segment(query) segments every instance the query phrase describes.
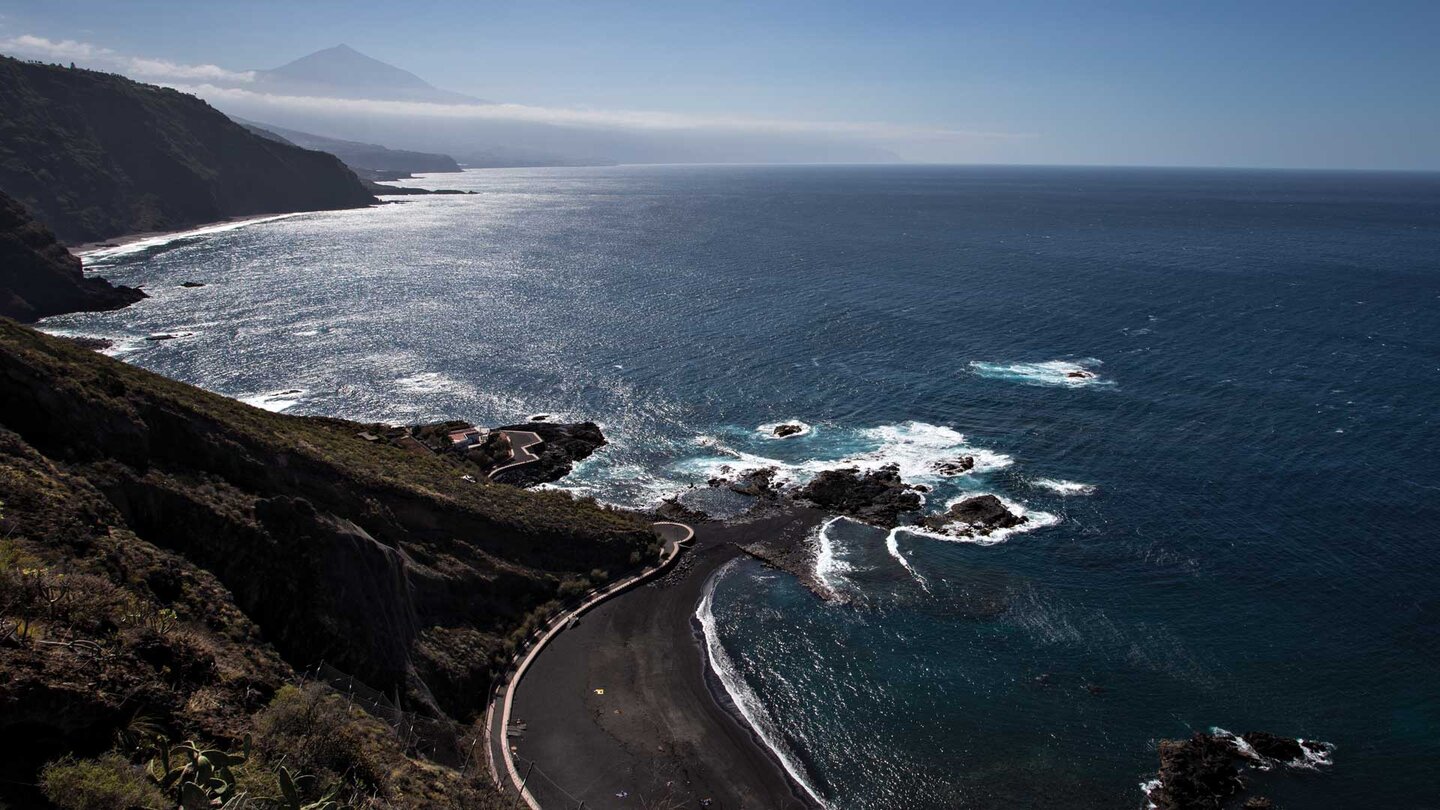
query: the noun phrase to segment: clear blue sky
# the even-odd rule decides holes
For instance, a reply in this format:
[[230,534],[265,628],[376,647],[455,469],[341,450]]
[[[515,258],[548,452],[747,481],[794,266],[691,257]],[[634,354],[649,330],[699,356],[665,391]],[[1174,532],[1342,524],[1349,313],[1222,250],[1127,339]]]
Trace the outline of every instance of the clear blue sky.
[[815,121],[868,122],[1019,134],[952,155],[919,151],[919,157],[995,162],[1416,168],[1440,169],[1440,2],[1348,2],[1257,0],[1246,2],[891,2],[579,2],[109,2],[0,0],[0,40],[22,34],[83,41],[127,54],[237,69],[272,67],[340,41],[444,87],[495,100],[536,105]]

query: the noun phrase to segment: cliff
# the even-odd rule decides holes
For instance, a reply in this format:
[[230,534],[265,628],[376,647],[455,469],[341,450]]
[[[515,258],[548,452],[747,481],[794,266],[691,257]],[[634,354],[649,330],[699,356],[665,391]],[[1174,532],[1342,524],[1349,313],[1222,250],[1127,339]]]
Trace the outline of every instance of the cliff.
[[355,176],[334,156],[259,137],[195,97],[110,74],[20,61],[0,56],[0,189],[23,203],[64,242],[73,243],[104,239],[127,233],[177,229],[238,216],[357,207],[376,202]]
[[[61,755],[98,756],[140,718],[172,740],[194,738],[232,745],[247,732],[275,763],[311,747],[285,748],[296,700],[311,699],[281,689],[299,671],[323,664],[349,674],[411,711],[444,722],[468,723],[483,711],[490,683],[526,633],[554,608],[563,584],[615,576],[659,554],[654,532],[634,517],[551,491],[533,492],[466,479],[465,469],[442,458],[366,441],[354,422],[276,415],[172,381],[8,322],[0,323],[0,516],[0,742],[0,784],[35,782],[37,768]],[[330,706],[333,722],[355,724],[374,774],[356,783],[354,762],[312,765],[344,775],[343,784],[400,807],[482,806],[485,783],[423,762],[372,724]],[[134,770],[121,752],[82,764]],[[409,797],[403,780],[423,777],[424,789]],[[48,773],[46,785],[70,772]]]
[[81,262],[56,240],[52,233],[33,219],[21,204],[0,193],[0,315],[27,322],[51,315],[77,311],[100,311],[120,308],[146,297],[140,290],[123,286],[117,287],[100,278],[85,278],[81,268]]

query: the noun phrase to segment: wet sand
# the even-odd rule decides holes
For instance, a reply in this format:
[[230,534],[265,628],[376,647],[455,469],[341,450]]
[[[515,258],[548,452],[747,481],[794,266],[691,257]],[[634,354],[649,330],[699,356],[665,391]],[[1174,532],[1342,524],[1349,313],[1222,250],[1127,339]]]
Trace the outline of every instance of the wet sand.
[[814,808],[814,802],[790,779],[779,762],[746,725],[717,699],[694,615],[707,580],[722,564],[743,554],[735,545],[778,533],[805,533],[824,516],[806,509],[732,526],[706,523],[696,526],[696,544],[667,575],[596,607],[550,643],[536,658],[516,691],[511,719],[525,724],[523,735],[511,740],[516,749],[516,766],[542,808],[576,807],[583,800],[586,808],[699,807],[705,798],[713,810]]

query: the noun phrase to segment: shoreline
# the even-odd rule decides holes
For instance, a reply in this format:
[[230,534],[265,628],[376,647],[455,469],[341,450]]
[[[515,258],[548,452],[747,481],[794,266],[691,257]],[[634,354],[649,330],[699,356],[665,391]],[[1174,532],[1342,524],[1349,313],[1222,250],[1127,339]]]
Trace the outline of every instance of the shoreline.
[[696,526],[695,545],[664,575],[596,607],[574,621],[536,656],[514,694],[514,719],[524,725],[522,734],[510,740],[519,770],[535,769],[526,784],[542,808],[572,806],[581,800],[595,809],[635,807],[636,796],[691,807],[708,798],[714,808],[765,807],[780,810],[812,810],[818,806],[805,785],[799,784],[761,734],[743,717],[714,673],[695,613],[717,570],[746,553],[738,546],[761,535],[807,531],[821,513],[800,509],[736,524],[702,523]]
[[71,253],[83,260],[89,255],[105,253],[123,248],[131,247],[137,243],[153,240],[160,243],[191,235],[200,236],[215,232],[241,227],[263,221],[277,220],[315,212],[306,211],[271,214],[260,214],[235,217],[199,224],[183,229],[136,232],[104,240],[81,243],[66,246]]

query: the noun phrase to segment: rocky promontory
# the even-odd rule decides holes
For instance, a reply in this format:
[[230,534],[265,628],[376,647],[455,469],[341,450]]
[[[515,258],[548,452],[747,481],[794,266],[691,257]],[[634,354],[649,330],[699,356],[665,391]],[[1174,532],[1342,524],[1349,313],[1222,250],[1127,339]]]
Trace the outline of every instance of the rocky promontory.
[[497,431],[529,432],[538,435],[542,443],[528,447],[528,451],[538,458],[534,461],[505,469],[496,476],[497,481],[522,487],[529,487],[558,480],[571,472],[576,464],[608,443],[601,430],[594,422],[559,423],[534,421],[501,427]]
[[146,297],[145,293],[135,288],[116,286],[101,278],[84,276],[80,261],[17,201],[0,192],[0,315],[24,322],[32,322],[46,316],[79,311],[102,311],[122,308]]

